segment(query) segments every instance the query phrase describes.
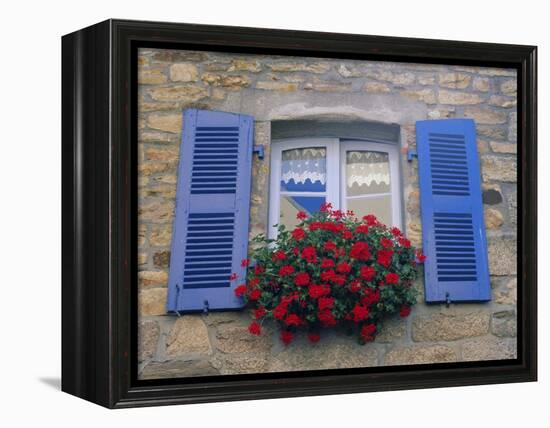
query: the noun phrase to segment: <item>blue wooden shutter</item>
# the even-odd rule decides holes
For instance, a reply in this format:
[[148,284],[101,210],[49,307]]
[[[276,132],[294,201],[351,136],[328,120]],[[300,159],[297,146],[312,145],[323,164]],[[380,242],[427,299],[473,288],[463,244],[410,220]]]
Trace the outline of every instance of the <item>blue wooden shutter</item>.
[[224,112],[189,109],[184,111],[183,128],[178,176],[175,219],[173,228],[167,311],[172,312],[242,308],[242,301],[234,295],[235,281],[231,282],[229,278],[232,273],[237,273],[242,282],[246,270],[241,265],[241,260],[247,258],[251,177],[251,163],[253,143],[253,117]]
[[427,302],[487,301],[491,299],[486,239],[482,204],[479,161],[477,151],[475,124],[471,119],[450,119],[446,120],[420,121],[416,123],[417,148],[419,164],[421,212],[423,235],[423,249],[427,258],[425,264],[425,293]]

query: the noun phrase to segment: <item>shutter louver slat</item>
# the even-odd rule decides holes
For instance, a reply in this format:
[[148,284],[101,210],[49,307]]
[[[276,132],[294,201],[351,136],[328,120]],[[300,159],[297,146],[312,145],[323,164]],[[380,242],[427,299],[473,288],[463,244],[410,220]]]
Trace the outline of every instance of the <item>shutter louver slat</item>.
[[234,271],[242,278],[246,270],[239,265],[247,255],[250,193],[253,119],[249,116],[230,113],[189,109],[184,112],[182,144],[180,152],[180,163],[171,259],[167,312],[199,311],[206,309],[234,309],[242,307],[242,300],[234,296],[235,282],[230,281],[230,276]]
[[459,301],[490,301],[490,289],[485,231],[482,208],[480,175],[474,121],[467,119],[451,119],[447,120],[421,121],[416,123],[421,197],[421,210],[424,252],[427,257],[425,264],[425,285],[427,302]]

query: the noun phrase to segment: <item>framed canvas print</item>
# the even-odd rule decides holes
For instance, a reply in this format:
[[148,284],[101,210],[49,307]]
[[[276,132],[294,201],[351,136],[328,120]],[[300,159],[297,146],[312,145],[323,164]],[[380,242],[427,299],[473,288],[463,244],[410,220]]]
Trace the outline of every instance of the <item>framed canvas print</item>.
[[198,25],[109,20],[63,37],[63,390],[110,408],[527,381],[536,381],[536,47]]

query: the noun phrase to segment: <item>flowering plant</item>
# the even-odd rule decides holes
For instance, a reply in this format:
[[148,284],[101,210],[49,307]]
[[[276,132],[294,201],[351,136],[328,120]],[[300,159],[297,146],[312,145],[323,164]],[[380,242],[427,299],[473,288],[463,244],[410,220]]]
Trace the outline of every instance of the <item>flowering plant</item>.
[[276,321],[281,329],[280,339],[286,344],[290,343],[298,330],[306,330],[311,343],[319,341],[322,329],[339,326],[356,333],[360,344],[372,341],[380,330],[382,317],[397,312],[403,317],[409,316],[411,306],[416,303],[417,291],[412,285],[418,274],[417,262],[423,262],[424,256],[414,249],[398,228],[389,228],[382,224],[372,215],[368,215],[359,220],[349,211],[332,210],[331,204],[324,204],[320,211],[309,217],[301,211],[297,216],[301,223],[291,232],[283,225],[278,225],[277,239],[271,240],[262,235],[255,237],[251,257],[255,266],[249,266],[250,260],[242,260],[243,266],[248,267],[246,282],[235,288],[235,293],[253,308],[254,320],[249,327],[250,334],[260,335],[262,322],[269,319]]

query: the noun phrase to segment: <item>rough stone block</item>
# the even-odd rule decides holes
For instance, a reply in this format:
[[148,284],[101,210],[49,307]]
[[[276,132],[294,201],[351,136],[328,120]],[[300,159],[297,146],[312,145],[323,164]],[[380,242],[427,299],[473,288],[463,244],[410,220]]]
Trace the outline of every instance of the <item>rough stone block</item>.
[[517,319],[515,311],[502,311],[493,314],[492,319],[492,323],[491,330],[494,335],[500,337],[516,337],[517,333]]
[[489,330],[489,313],[481,312],[467,314],[449,315],[440,313],[429,316],[417,316],[413,318],[412,331],[412,337],[415,342],[435,341],[450,341],[487,334]]
[[269,367],[269,371],[285,371],[331,369],[342,368],[367,367],[376,366],[378,361],[378,353],[376,349],[368,344],[364,346],[352,343],[349,337],[347,339],[348,343],[335,339],[322,339],[318,344],[310,344],[305,338],[300,337],[272,358]]
[[260,336],[256,336],[249,333],[246,326],[221,326],[218,330],[216,336],[217,341],[216,348],[220,351],[226,353],[266,352],[269,352],[272,345],[271,338],[265,333]]
[[171,241],[171,226],[154,225],[151,230],[150,241],[152,246],[166,246],[170,245]]
[[483,102],[484,98],[477,94],[465,92],[459,92],[440,89],[438,97],[440,104],[464,105],[479,104]]
[[489,270],[491,275],[501,276],[506,275],[516,275],[517,271],[517,242],[515,239],[505,238],[496,238],[490,240],[488,245]]
[[484,181],[492,181],[515,182],[517,181],[517,161],[515,157],[509,157],[486,155],[481,158],[481,168],[482,176]]
[[167,290],[166,286],[161,288],[153,288],[140,290],[138,296],[138,304],[139,314],[142,316],[150,316],[165,315],[166,311],[165,307],[167,295]]
[[138,218],[141,220],[139,221],[146,220],[150,221],[154,223],[167,223],[172,221],[173,215],[174,205],[174,201],[155,201],[151,202],[143,203],[138,206]]
[[452,72],[450,73],[443,73],[439,75],[439,83],[441,87],[445,87],[455,89],[463,89],[469,86],[471,80],[471,76],[465,73],[457,72]]
[[425,89],[415,90],[407,90],[400,92],[403,96],[411,99],[429,104],[434,104],[437,102],[435,92],[433,89],[429,89]]
[[182,127],[182,114],[150,114],[147,119],[147,123],[148,127],[159,130],[177,134],[181,133]]
[[387,84],[378,82],[368,82],[364,84],[363,90],[370,93],[387,93],[391,92],[391,88]]
[[298,89],[298,85],[295,83],[282,82],[270,81],[259,81],[256,85],[257,90],[258,89],[275,91],[284,92],[293,92]]
[[470,107],[465,109],[465,117],[474,119],[478,124],[502,124],[506,123],[507,119],[507,113],[499,111],[486,107]]
[[496,338],[492,336],[483,337],[466,341],[462,345],[462,361],[469,361],[494,360],[499,359],[514,359],[517,355],[517,344],[516,339]]
[[141,362],[153,357],[156,351],[157,346],[160,334],[160,329],[157,322],[153,320],[147,320],[143,321],[140,321],[138,327],[138,361]]
[[202,99],[208,96],[208,92],[206,88],[194,85],[180,85],[176,86],[155,87],[149,90],[149,93],[152,99],[159,101],[176,101],[186,103],[191,103]]
[[170,358],[176,358],[183,355],[196,354],[201,354],[208,355],[212,353],[207,327],[201,318],[201,315],[185,315],[177,319],[172,328],[168,337],[167,342],[166,355]]
[[425,364],[436,363],[453,362],[457,360],[456,353],[451,347],[443,345],[417,346],[401,347],[397,347],[390,350],[385,357],[385,365],[389,366],[394,365]]
[[160,287],[167,286],[168,278],[168,274],[163,271],[142,271],[138,273],[138,285],[140,288],[145,287]]
[[517,305],[517,278],[510,279],[512,280],[507,281],[505,285],[499,288],[494,294],[494,302],[505,305]]
[[167,80],[166,76],[161,69],[157,69],[143,70],[143,69],[138,71],[138,84],[149,85],[162,84],[166,82]]
[[503,215],[498,210],[489,208],[485,208],[484,213],[484,217],[485,225],[487,229],[492,230],[499,229],[503,225],[504,221]]
[[218,370],[214,368],[210,362],[206,360],[183,360],[181,361],[155,362],[148,363],[141,373],[139,378],[144,380],[153,379],[174,378],[185,377],[208,376],[220,374]]
[[181,63],[179,64],[173,64],[170,68],[170,79],[175,82],[194,82],[198,80],[198,70],[196,66],[192,64],[186,63]]

